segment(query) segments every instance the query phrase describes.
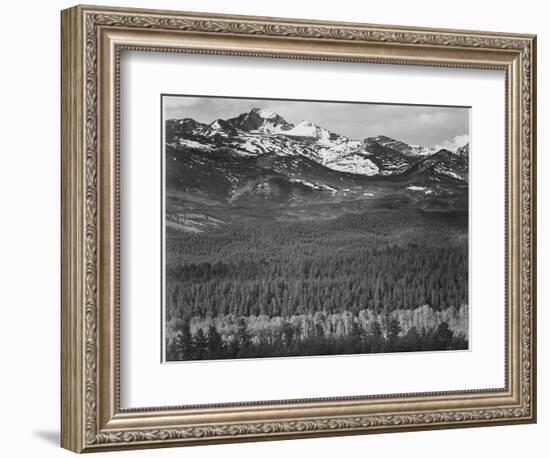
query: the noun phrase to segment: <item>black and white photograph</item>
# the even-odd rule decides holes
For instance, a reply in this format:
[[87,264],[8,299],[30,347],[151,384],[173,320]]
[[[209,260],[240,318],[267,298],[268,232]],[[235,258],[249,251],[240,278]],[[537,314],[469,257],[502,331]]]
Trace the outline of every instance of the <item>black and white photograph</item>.
[[163,358],[164,362],[253,358],[463,350],[469,350],[469,189],[470,107],[221,97],[177,94],[161,95],[162,127],[162,206]]

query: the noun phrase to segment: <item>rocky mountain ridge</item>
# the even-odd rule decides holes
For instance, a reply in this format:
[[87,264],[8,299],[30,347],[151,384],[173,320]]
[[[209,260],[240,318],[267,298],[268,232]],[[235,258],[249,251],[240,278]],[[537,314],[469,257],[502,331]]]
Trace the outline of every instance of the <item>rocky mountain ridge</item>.
[[414,209],[424,212],[465,212],[468,207],[468,143],[454,151],[443,149],[436,151],[382,136],[359,139],[352,139],[307,121],[292,124],[276,113],[262,109],[254,109],[229,119],[217,119],[208,124],[189,118],[167,120],[165,124],[165,173],[167,213],[171,226],[185,230],[204,230],[205,225],[215,227],[214,220],[228,222],[235,218],[271,218],[294,221],[331,219],[343,214]]
[[[328,168],[336,171],[368,176],[393,176],[403,174],[420,160],[432,157],[431,164],[437,158],[447,165],[435,168],[450,178],[467,181],[467,144],[455,151],[441,150],[437,151],[418,145],[412,145],[382,135],[363,139],[353,139],[331,131],[308,121],[303,121],[295,125],[288,122],[280,115],[269,110],[255,108],[250,111],[228,119],[217,119],[209,124],[201,123],[191,118],[169,119],[166,123],[166,139],[168,144],[174,147],[192,148],[204,151],[212,151],[222,149],[230,149],[233,154],[256,157],[271,154],[282,156],[298,156],[310,159]],[[465,158],[465,161],[456,161],[454,155]]]

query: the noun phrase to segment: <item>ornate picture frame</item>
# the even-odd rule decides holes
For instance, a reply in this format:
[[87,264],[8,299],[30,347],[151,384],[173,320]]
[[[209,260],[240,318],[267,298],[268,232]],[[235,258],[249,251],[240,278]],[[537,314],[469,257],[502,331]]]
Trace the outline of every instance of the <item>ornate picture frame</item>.
[[[62,305],[62,363],[61,446],[79,452],[354,434],[526,423],[536,422],[536,37],[532,35],[406,27],[86,6],[78,6],[62,11]],[[262,57],[496,70],[505,71],[506,188],[502,194],[506,202],[505,239],[505,371],[506,387],[499,389],[322,398],[228,404],[132,409],[120,408],[119,293],[119,189],[120,53],[124,50]]]

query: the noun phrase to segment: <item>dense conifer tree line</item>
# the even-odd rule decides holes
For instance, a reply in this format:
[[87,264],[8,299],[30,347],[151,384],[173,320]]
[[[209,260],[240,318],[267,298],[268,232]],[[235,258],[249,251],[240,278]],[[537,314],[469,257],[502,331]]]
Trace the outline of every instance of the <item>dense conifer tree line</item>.
[[256,258],[227,261],[189,263],[168,269],[167,299],[169,309],[179,317],[187,314],[191,316],[214,316],[218,314],[283,316],[325,310],[331,312],[349,310],[355,313],[362,309],[373,309],[376,313],[402,309],[413,309],[426,304],[437,310],[451,306],[457,307],[467,302],[467,263],[468,255],[466,247],[387,246],[381,249],[370,248],[349,252],[328,247],[316,256],[305,256],[292,251],[275,254],[258,254]]
[[256,339],[252,338],[248,331],[246,319],[240,318],[237,332],[230,340],[224,341],[215,326],[210,326],[206,335],[200,327],[195,335],[191,336],[189,320],[182,321],[175,338],[168,344],[166,357],[168,361],[216,359],[251,358],[293,356],[332,355],[418,351],[453,350],[468,349],[467,339],[461,334],[455,335],[446,322],[442,322],[435,328],[417,330],[416,326],[403,333],[398,321],[394,319],[390,319],[385,335],[378,321],[373,322],[369,330],[364,330],[355,324],[347,335],[326,335],[321,327],[317,327],[303,339],[300,330],[287,321],[277,332],[268,334]]
[[[435,311],[458,309],[468,303],[468,254],[463,215],[446,214],[431,216],[379,212],[367,215],[348,215],[333,220],[317,222],[287,222],[275,221],[253,224],[240,223],[211,227],[202,234],[168,230],[166,236],[166,308],[168,321],[177,322],[176,337],[167,342],[167,360],[243,358],[270,356],[317,355],[467,348],[466,335],[453,333],[446,322],[431,327],[402,329],[397,320],[389,318],[396,312],[417,310],[424,305]],[[290,318],[300,315],[348,313],[357,318],[366,309],[376,316],[388,317],[383,324],[375,320],[370,325],[372,329],[351,325],[351,329],[336,333],[326,329],[303,329],[304,323]],[[221,316],[239,318],[238,330],[230,335],[212,325],[207,328],[190,329],[191,319],[210,319]],[[250,317],[282,317],[280,325],[263,334],[251,333],[247,328]]]

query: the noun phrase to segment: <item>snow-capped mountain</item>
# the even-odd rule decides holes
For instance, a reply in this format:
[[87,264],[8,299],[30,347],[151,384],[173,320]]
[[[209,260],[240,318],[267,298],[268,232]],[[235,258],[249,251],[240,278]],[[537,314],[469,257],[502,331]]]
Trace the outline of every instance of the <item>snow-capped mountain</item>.
[[401,153],[407,156],[425,156],[433,154],[438,151],[418,145],[410,145],[402,141],[396,140],[386,136],[380,135],[381,136],[367,138],[365,141],[369,143],[377,143],[385,147],[392,149]]
[[248,133],[267,134],[279,134],[288,131],[293,127],[292,124],[287,123],[281,116],[267,109],[254,108],[250,112],[244,113],[234,118],[228,119],[228,122],[237,129]]
[[[437,151],[384,136],[370,137],[363,140],[352,139],[336,133],[308,121],[302,121],[295,125],[288,122],[280,115],[270,110],[255,108],[250,111],[226,120],[218,119],[209,124],[204,124],[188,118],[167,121],[167,143],[205,150],[229,148],[233,153],[248,156],[271,154],[283,156],[301,156],[311,159],[324,166],[336,171],[369,176],[390,176],[402,174],[420,160],[433,156],[432,163],[436,156]],[[465,145],[455,153],[467,157],[469,145]],[[448,176],[452,176],[453,171],[445,169]],[[459,177],[463,177],[464,173],[455,173]]]
[[293,125],[275,112],[257,108],[229,119],[217,119],[207,124],[188,118],[167,120],[165,125],[166,167],[166,180],[170,203],[175,195],[193,191],[222,205],[256,205],[267,201],[272,205],[310,205],[313,201],[329,205],[346,203],[342,208],[354,208],[366,199],[373,204],[396,206],[408,202],[423,209],[463,208],[467,204],[469,144],[454,151],[443,150],[435,151],[384,136],[371,137],[364,139],[352,139],[305,120]]
[[302,137],[314,139],[318,143],[330,146],[332,143],[341,137],[336,134],[332,133],[326,129],[308,121],[302,121],[284,133],[287,135],[297,137]]
[[228,136],[230,135],[234,135],[238,132],[233,125],[227,121],[221,119],[217,119],[210,124],[200,129],[198,133],[203,136],[207,137],[211,137],[219,135],[224,135]]

